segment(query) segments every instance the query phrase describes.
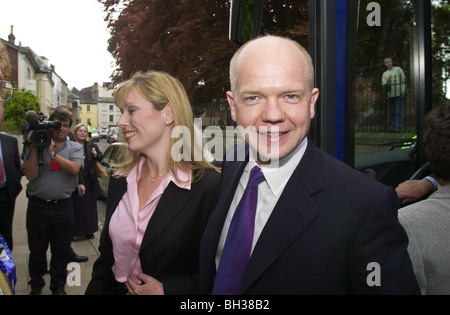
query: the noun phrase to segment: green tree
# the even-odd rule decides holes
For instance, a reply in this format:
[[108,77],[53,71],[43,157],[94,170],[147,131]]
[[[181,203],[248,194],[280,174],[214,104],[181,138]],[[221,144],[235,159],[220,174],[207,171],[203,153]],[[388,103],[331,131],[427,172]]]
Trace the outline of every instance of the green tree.
[[2,125],[2,129],[9,131],[20,131],[22,126],[27,123],[25,117],[26,112],[30,110],[35,111],[39,111],[38,98],[28,91],[22,90],[14,92],[13,97],[8,101],[4,103],[4,120]]

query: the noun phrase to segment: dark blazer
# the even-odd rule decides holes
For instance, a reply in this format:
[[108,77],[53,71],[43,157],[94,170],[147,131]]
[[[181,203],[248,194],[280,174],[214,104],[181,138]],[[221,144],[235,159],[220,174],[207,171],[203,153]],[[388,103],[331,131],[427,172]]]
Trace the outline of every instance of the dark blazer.
[[[162,282],[165,294],[198,294],[199,278],[199,247],[202,234],[208,219],[214,208],[220,191],[220,174],[211,170],[206,170],[202,179],[192,184],[190,190],[180,188],[172,182],[168,186],[164,192],[148,224],[141,246],[139,255],[143,272]],[[113,249],[109,233],[109,224],[111,217],[127,188],[125,178],[111,178],[109,188],[105,222],[100,241],[100,256],[93,266],[92,279],[88,286],[86,294],[113,294],[114,286],[117,286],[111,268],[114,264]]]
[[[408,238],[397,218],[397,196],[394,189],[381,184],[330,156],[308,141],[308,146],[302,159],[294,171],[262,232],[253,252],[242,283],[239,294],[420,294],[407,251]],[[224,161],[222,169],[222,189],[217,206],[210,219],[203,236],[200,254],[200,294],[207,294],[211,293],[216,271],[215,258],[219,239],[226,216],[240,178],[247,162],[232,162]],[[382,286],[370,286],[373,282],[378,268]],[[379,268],[372,267],[371,262],[379,263]]]
[[20,157],[18,147],[18,140],[14,137],[3,134],[0,134],[3,156],[3,160],[6,178],[7,178],[7,189],[11,200],[14,201],[22,189],[21,181],[22,173],[20,166]]
[[[84,168],[89,167],[90,173],[89,174],[93,184],[92,189],[92,193],[94,197],[98,199],[102,196],[98,178],[95,171],[95,162],[99,161],[100,162],[103,158],[103,154],[98,147],[97,144],[89,142],[84,142],[85,159],[85,163]],[[95,148],[97,152],[97,158],[95,158],[91,152],[92,148]],[[84,179],[78,182],[83,184]],[[82,176],[83,171],[80,171],[80,176]],[[78,193],[77,191],[74,193]]]

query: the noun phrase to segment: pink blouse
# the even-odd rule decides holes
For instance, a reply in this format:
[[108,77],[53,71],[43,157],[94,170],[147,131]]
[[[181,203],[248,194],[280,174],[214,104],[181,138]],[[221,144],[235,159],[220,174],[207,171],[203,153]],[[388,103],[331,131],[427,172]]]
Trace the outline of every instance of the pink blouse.
[[145,159],[146,158],[142,158],[138,165],[131,170],[127,177],[127,190],[118,205],[111,219],[109,229],[109,233],[113,246],[113,251],[115,262],[112,268],[115,278],[119,282],[123,283],[127,281],[127,276],[130,275],[135,282],[140,283],[135,275],[142,272],[139,256],[140,246],[149,221],[164,191],[171,181],[181,188],[190,190],[190,174],[179,170],[177,174],[181,182],[177,182],[174,176],[169,172],[151,196],[141,211],[139,211],[139,200],[137,186]]

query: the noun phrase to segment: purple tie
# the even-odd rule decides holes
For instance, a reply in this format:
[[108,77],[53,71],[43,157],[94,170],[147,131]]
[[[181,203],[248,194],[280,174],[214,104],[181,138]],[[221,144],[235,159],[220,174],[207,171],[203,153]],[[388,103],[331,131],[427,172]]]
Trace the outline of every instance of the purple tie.
[[216,276],[212,294],[217,295],[233,295],[238,294],[243,276],[250,258],[254,231],[254,225],[258,194],[258,185],[265,180],[264,176],[260,168],[256,166],[251,171],[249,180],[246,188],[233,216],[228,232]]

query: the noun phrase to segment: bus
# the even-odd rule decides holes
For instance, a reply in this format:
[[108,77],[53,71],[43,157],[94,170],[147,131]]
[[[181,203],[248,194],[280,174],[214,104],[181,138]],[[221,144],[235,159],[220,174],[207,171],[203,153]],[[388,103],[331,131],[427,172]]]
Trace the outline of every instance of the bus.
[[[314,142],[325,151],[355,168],[364,172],[372,172],[376,179],[394,188],[405,180],[424,177],[430,173],[421,143],[421,131],[425,115],[433,108],[449,101],[447,92],[450,64],[450,47],[447,22],[450,18],[450,7],[447,0],[382,0],[378,1],[360,0],[299,0],[295,1],[231,0],[229,39],[239,45],[262,34],[275,34],[289,37],[298,41],[310,51],[315,67],[315,84],[321,92],[316,107],[316,116],[312,121],[310,135]],[[387,68],[386,64],[389,60],[403,71],[405,77],[392,79],[390,84],[384,84],[382,77]],[[392,101],[397,90],[401,90],[400,126],[396,126]]]

